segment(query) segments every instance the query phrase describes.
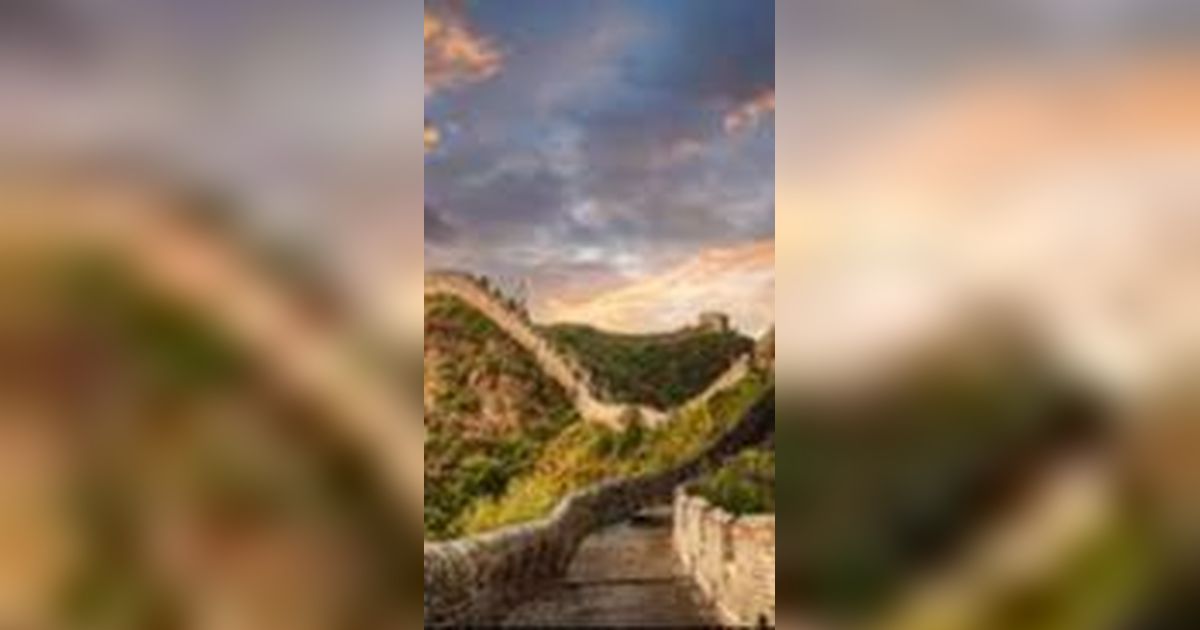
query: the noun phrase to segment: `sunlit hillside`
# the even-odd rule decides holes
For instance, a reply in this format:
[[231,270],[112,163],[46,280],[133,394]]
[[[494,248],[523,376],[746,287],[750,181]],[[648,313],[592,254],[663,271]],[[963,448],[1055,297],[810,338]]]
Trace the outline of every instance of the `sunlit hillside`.
[[543,374],[530,354],[510,338],[483,314],[456,298],[438,296],[426,301],[424,367],[425,430],[425,537],[434,539],[454,535],[460,531],[459,516],[477,502],[503,493],[512,478],[528,470],[546,442],[578,418],[570,399],[558,384]]

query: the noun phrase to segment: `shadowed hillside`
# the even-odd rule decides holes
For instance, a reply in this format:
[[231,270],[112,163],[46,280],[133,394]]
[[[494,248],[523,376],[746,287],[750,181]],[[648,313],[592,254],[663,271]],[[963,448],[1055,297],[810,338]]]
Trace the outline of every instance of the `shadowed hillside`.
[[425,517],[426,539],[437,539],[458,534],[457,518],[477,501],[503,494],[511,478],[526,471],[541,452],[542,446],[578,417],[568,396],[556,382],[543,374],[531,355],[487,317],[458,298],[446,296],[430,296],[425,303],[424,392],[426,437],[425,448]]
[[572,324],[546,326],[542,331],[555,345],[580,361],[592,375],[596,385],[615,400],[646,405],[662,410],[667,410],[682,404],[703,391],[741,356],[754,350],[755,342],[735,331],[712,327],[697,326],[672,333],[653,335],[628,335],[602,331],[591,326]]

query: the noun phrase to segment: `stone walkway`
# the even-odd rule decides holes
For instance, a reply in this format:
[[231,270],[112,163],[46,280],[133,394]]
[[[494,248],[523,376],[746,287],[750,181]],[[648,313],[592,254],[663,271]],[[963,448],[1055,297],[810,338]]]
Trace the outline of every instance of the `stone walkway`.
[[610,627],[631,626],[690,627],[720,625],[718,616],[683,570],[676,556],[671,539],[671,517],[669,508],[660,508],[640,516],[632,522],[608,529],[591,536],[580,549],[565,579],[547,589],[543,596],[515,609],[503,624],[509,626],[579,626]]

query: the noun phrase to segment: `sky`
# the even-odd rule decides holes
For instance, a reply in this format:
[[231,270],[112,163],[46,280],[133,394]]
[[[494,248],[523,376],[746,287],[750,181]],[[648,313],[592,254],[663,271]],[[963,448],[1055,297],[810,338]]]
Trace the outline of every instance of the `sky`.
[[724,310],[745,330],[758,333],[773,322],[775,198],[774,164],[775,4],[772,0],[587,0],[472,2],[425,2],[425,166],[424,255],[427,268],[452,268],[484,273],[525,294],[538,319],[584,321],[626,331],[665,330],[689,323],[703,310]]

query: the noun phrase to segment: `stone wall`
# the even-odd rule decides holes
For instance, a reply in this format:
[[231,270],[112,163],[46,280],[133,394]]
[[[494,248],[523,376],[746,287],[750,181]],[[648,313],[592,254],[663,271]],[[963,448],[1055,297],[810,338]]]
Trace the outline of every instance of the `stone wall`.
[[[660,425],[669,418],[669,413],[643,405],[610,402],[599,392],[586,368],[571,356],[561,352],[532,326],[526,312],[517,308],[499,293],[474,276],[459,272],[434,272],[425,275],[424,295],[449,295],[462,300],[485,315],[533,356],[541,369],[567,391],[581,416],[588,421],[603,424],[616,429],[623,429],[633,418],[651,427]],[[681,407],[704,403],[716,392],[745,376],[750,362],[747,356],[737,360],[703,392]]]
[[775,625],[775,515],[736,517],[681,488],[677,491],[674,506],[674,543],[681,562],[705,594],[718,609],[726,623],[740,626]]
[[774,390],[763,396],[741,420],[706,451],[680,467],[657,474],[602,483],[571,495],[560,503],[551,515],[539,521],[514,526],[466,539],[424,545],[424,619],[426,625],[488,624],[496,622],[509,607],[528,598],[547,582],[563,575],[584,538],[599,529],[625,521],[644,508],[670,502],[676,488],[748,447],[762,442],[774,433]]

